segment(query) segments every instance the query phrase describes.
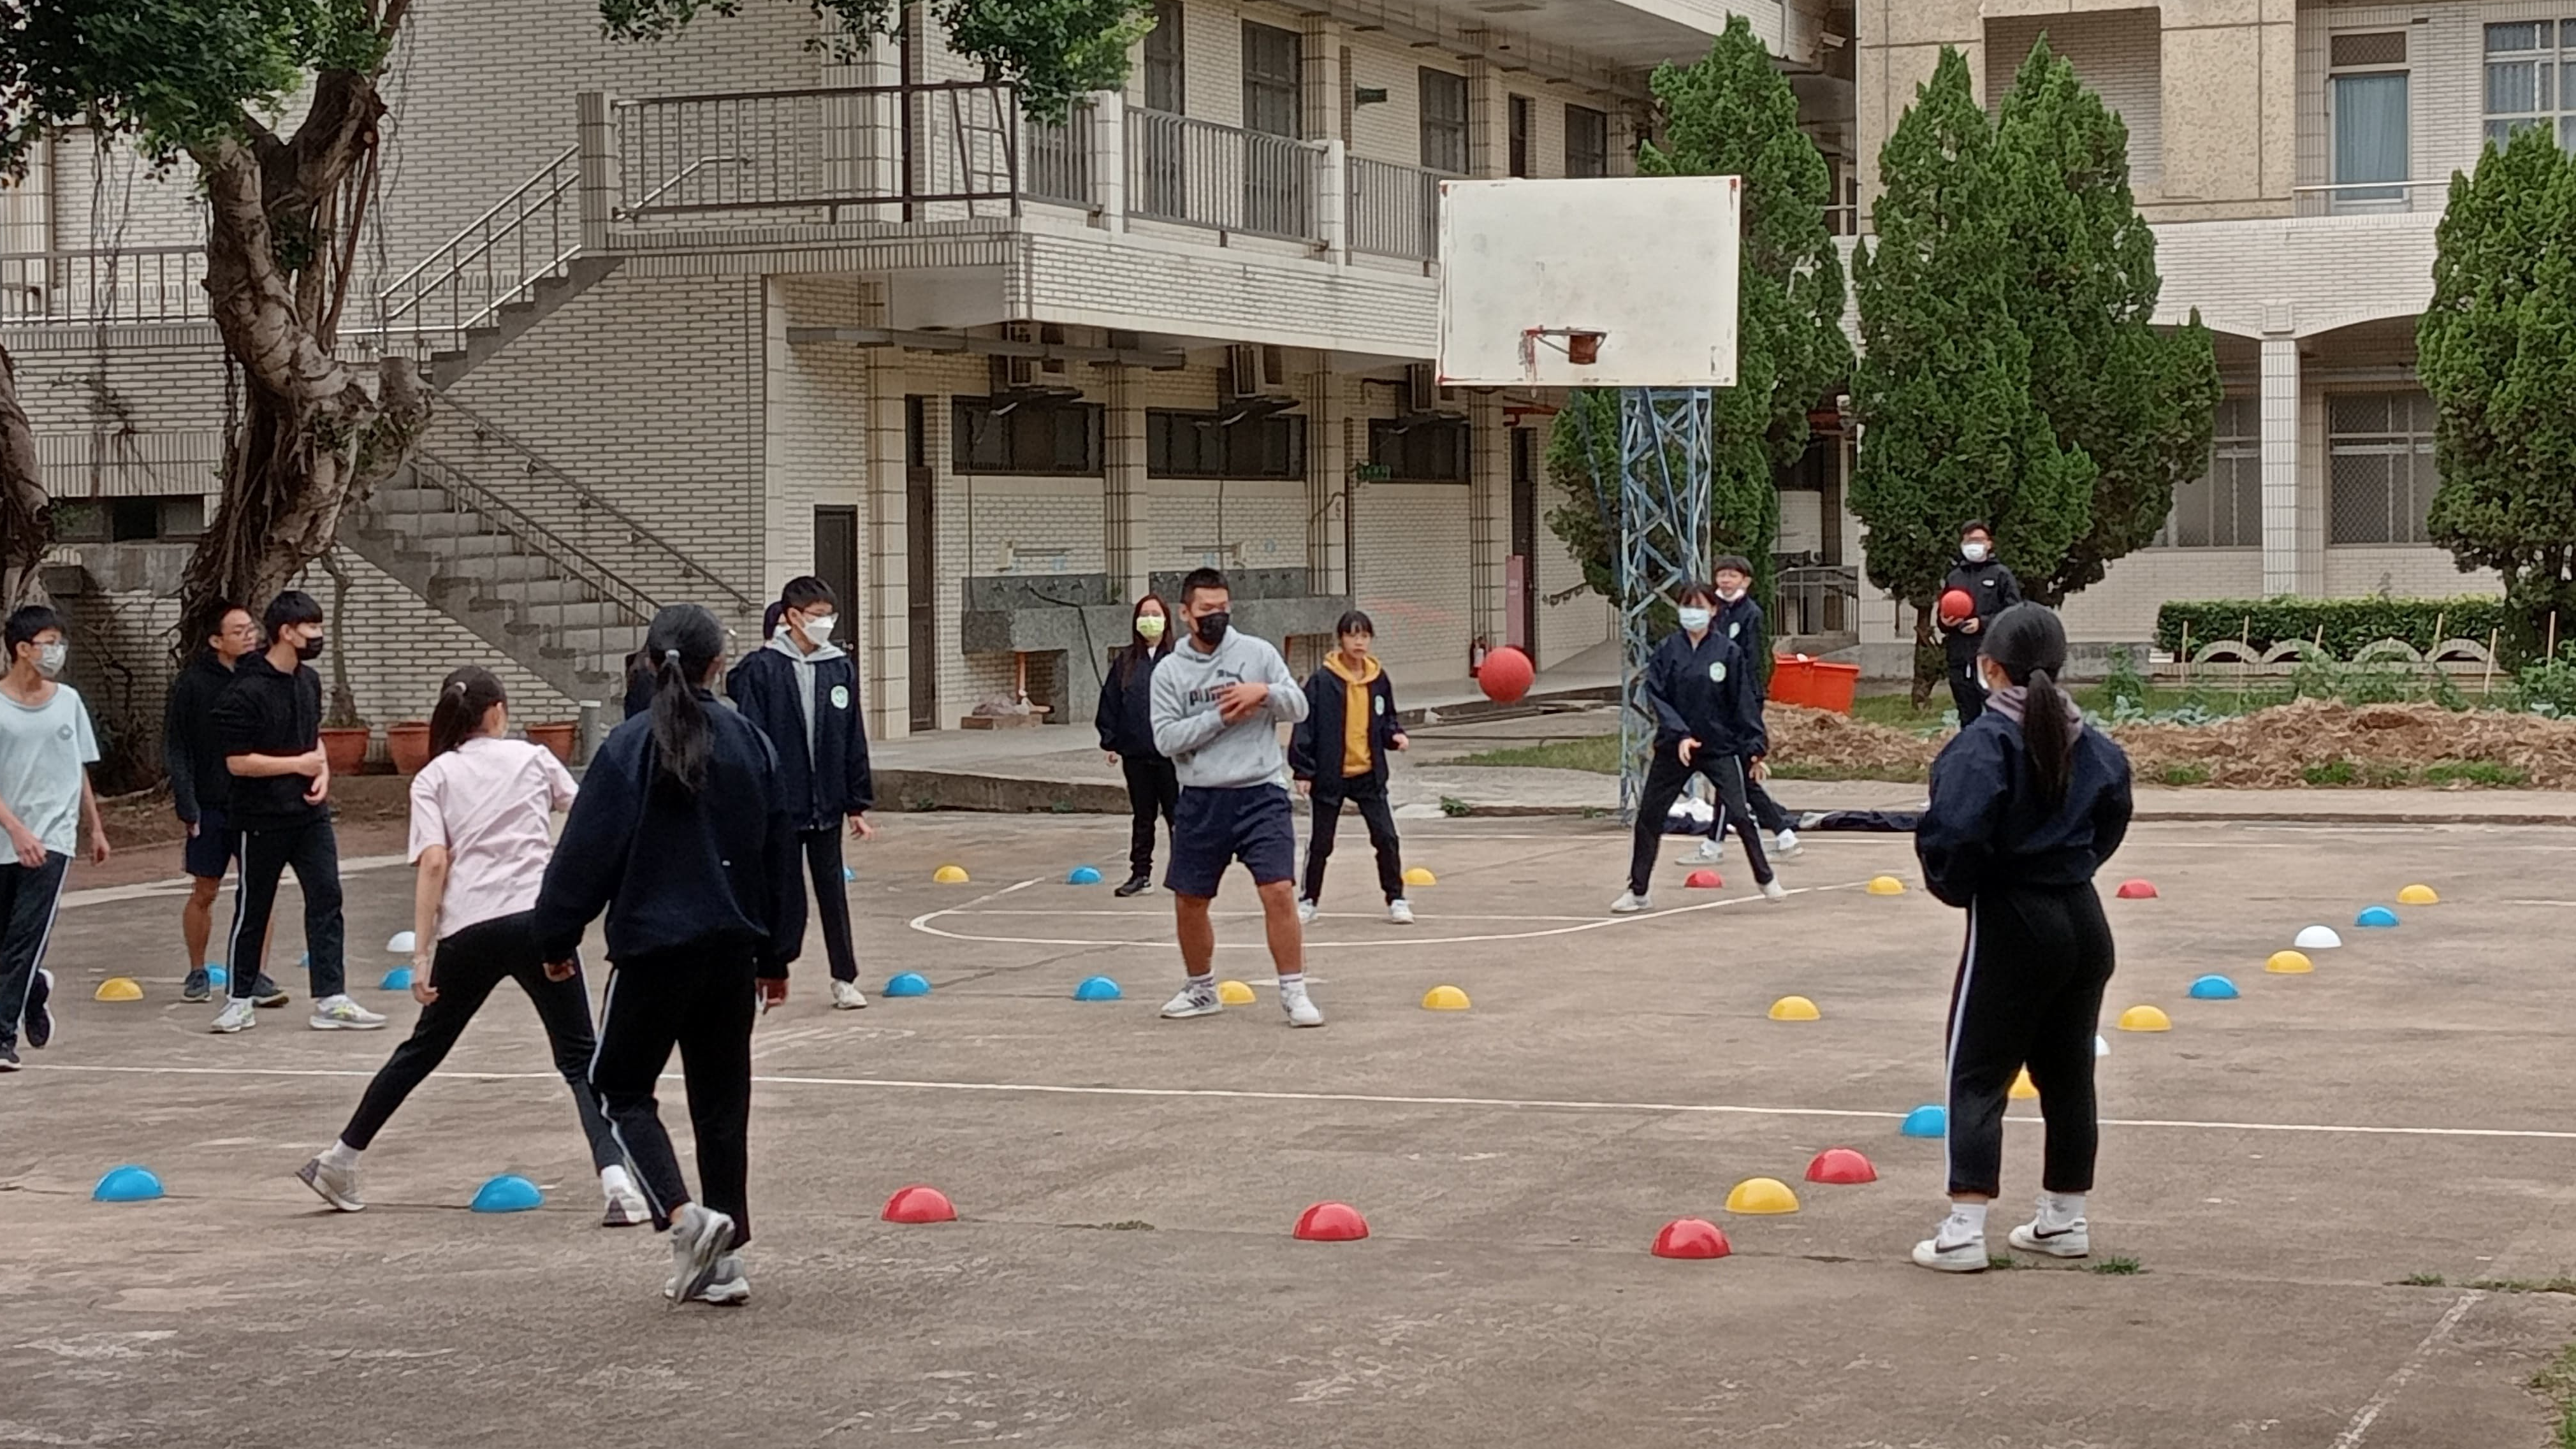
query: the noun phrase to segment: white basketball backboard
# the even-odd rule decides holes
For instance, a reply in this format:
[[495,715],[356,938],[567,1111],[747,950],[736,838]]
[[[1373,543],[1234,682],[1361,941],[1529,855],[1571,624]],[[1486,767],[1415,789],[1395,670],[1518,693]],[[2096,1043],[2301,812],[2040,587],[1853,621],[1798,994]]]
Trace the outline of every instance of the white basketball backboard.
[[1465,180],[1442,182],[1438,222],[1441,269],[1438,372],[1440,383],[1475,386],[1731,387],[1736,383],[1741,179],[1734,177]]

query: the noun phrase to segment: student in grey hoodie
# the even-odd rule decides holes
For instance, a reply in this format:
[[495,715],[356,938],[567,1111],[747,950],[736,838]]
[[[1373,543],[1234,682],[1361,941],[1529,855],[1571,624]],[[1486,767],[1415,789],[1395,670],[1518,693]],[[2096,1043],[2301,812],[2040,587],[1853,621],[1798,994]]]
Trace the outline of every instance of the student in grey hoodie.
[[865,841],[875,834],[864,813],[874,805],[872,775],[854,661],[830,639],[840,623],[834,591],[816,577],[791,579],[773,609],[778,625],[763,648],[748,653],[727,676],[727,692],[738,709],[767,736],[777,756],[777,776],[807,861],[832,978],[832,1003],[836,1009],[863,1009],[868,1002],[857,984],[841,835],[844,817],[851,835]]
[[1212,971],[1215,937],[1209,909],[1227,865],[1239,860],[1251,871],[1260,897],[1283,1008],[1292,1026],[1320,1026],[1324,1019],[1309,997],[1302,974],[1302,933],[1295,906],[1295,837],[1279,726],[1304,720],[1309,704],[1275,647],[1231,628],[1229,585],[1221,572],[1203,567],[1185,577],[1179,596],[1188,637],[1156,666],[1150,686],[1154,746],[1174,763],[1180,787],[1166,886],[1176,894],[1177,935],[1188,977],[1184,989],[1161,1010],[1167,1020],[1211,1016],[1221,1011]]

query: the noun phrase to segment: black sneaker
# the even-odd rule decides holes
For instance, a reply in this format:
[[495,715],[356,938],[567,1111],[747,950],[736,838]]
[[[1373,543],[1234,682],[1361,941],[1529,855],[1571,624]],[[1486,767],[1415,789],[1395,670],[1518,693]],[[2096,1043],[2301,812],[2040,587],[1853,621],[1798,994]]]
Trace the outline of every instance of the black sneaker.
[[289,993],[263,972],[255,982],[251,996],[257,1006],[265,1008],[283,1007],[290,1001]]
[[21,1062],[14,1048],[0,1046],[0,1073],[12,1073],[21,1069]]
[[1137,873],[1113,890],[1113,895],[1123,898],[1135,896],[1150,887],[1150,878],[1147,873]]
[[48,1004],[54,979],[50,970],[40,968],[35,972],[26,994],[23,1022],[24,1039],[30,1048],[41,1049],[49,1045],[53,1032],[53,1023]]
[[182,987],[182,1000],[189,1002],[201,1002],[211,999],[211,984],[208,972],[201,967],[188,972]]

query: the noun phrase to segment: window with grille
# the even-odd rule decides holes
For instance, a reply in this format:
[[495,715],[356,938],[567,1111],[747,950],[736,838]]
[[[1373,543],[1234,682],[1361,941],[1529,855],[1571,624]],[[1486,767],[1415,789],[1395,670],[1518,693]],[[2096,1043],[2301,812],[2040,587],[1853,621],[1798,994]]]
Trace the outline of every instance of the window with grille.
[[2564,21],[2544,20],[2495,23],[2485,26],[2484,136],[2502,147],[2520,130],[2537,127],[2553,131],[2562,147],[2576,149],[2576,107],[2566,94],[2566,67],[2576,63],[2576,17]]
[[1296,32],[1246,21],[1243,26],[1244,128],[1264,134],[1295,138],[1302,136],[1302,58],[1300,37]]
[[2336,395],[2328,398],[2329,545],[2421,544],[2427,542],[2426,518],[2438,481],[2434,456],[2435,407],[2428,395],[2420,391]]
[[1471,427],[1464,419],[1440,419],[1406,423],[1386,418],[1370,422],[1370,462],[1386,468],[1392,482],[1468,482],[1471,477],[1470,450]]
[[1301,479],[1305,473],[1306,418],[1298,415],[1278,414],[1226,423],[1227,414],[1149,409],[1146,421],[1148,478],[1261,479]]
[[1153,8],[1154,26],[1146,35],[1143,47],[1144,75],[1144,105],[1149,109],[1174,114],[1186,113],[1184,21],[1180,0],[1157,0]]
[[2210,463],[2201,477],[2177,485],[2171,515],[2155,543],[2163,547],[2196,548],[2259,547],[2262,541],[2260,399],[2249,396],[2223,399],[2216,411]]
[[1102,476],[1102,407],[1034,400],[997,405],[989,398],[958,397],[953,402],[953,467],[958,474]]
[[1608,118],[1605,112],[1570,104],[1565,107],[1565,174],[1569,177],[1599,177],[1607,175],[1609,147]]
[[1423,67],[1418,71],[1420,107],[1420,162],[1427,169],[1454,174],[1465,174],[1468,160],[1468,89],[1465,77]]
[[2411,179],[2410,76],[2407,67],[2406,31],[2340,33],[2331,37],[2328,103],[2331,116],[2332,206],[2338,210],[2402,208],[2409,196],[2406,187],[2369,185],[2377,182],[2402,183]]

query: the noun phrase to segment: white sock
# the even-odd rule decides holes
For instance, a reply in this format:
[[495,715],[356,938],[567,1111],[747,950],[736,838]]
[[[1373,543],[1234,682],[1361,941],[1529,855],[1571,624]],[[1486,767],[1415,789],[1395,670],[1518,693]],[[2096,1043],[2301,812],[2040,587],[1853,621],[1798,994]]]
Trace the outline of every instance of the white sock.
[[1953,1202],[1950,1216],[1940,1235],[1942,1240],[1954,1242],[1970,1238],[1983,1239],[1988,1207],[1986,1203]]
[[1212,974],[1186,977],[1185,991],[1193,1000],[1200,1001],[1214,1000],[1216,996],[1215,981]]
[[633,1191],[631,1179],[623,1165],[611,1164],[600,1169],[599,1175],[604,1195],[614,1196]]
[[2083,1220],[2085,1213],[2085,1194],[2069,1194],[2043,1193],[2041,1215],[2050,1225],[2067,1225]]
[[349,1146],[343,1141],[336,1141],[323,1153],[323,1160],[329,1165],[336,1168],[353,1168],[359,1164],[361,1150]]
[[1277,979],[1278,986],[1284,992],[1302,991],[1305,987],[1302,971],[1279,973]]

